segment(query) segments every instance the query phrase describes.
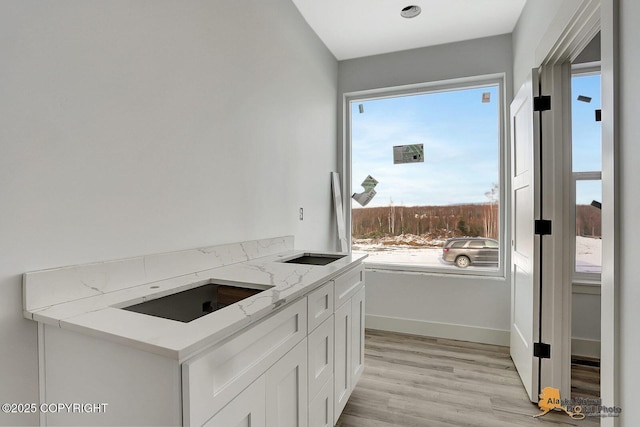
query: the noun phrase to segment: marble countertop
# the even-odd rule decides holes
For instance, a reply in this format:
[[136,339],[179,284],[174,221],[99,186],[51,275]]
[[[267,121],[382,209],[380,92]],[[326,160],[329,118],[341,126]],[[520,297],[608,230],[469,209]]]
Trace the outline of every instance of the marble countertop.
[[[300,297],[326,282],[361,263],[366,255],[348,255],[324,266],[296,264],[282,262],[308,252],[297,250],[288,250],[226,265],[169,278],[147,282],[109,292],[99,291],[92,295],[37,308],[29,308],[25,302],[25,316],[35,321],[92,336],[109,340],[163,356],[183,361],[203,349],[225,338]],[[274,286],[253,296],[187,323],[131,312],[121,308],[195,287],[209,279],[228,284],[245,283]],[[82,281],[84,286],[94,289]]]

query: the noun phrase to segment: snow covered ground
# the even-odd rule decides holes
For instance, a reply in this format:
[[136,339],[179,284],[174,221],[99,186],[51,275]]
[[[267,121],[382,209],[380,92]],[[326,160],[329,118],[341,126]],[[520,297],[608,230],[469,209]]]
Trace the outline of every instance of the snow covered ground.
[[[442,260],[442,247],[431,247],[411,246],[419,243],[415,239],[408,242],[396,242],[400,244],[390,244],[393,242],[379,242],[361,240],[354,242],[353,251],[357,253],[366,253],[370,256],[364,262],[369,263],[382,263],[419,266],[458,269],[452,263],[448,263]],[[588,272],[597,273],[601,272],[602,240],[597,238],[577,237],[576,244],[576,267],[578,272]],[[471,266],[467,269],[488,270],[496,270],[496,266]]]
[[576,239],[576,272],[599,273],[601,272],[602,258],[602,240],[598,238],[578,237]]
[[[428,267],[449,268],[455,270],[459,270],[454,264],[443,261],[442,256],[442,247],[426,247],[403,245],[402,244],[394,245],[387,241],[384,243],[358,243],[353,245],[353,251],[356,253],[367,253],[369,256],[365,259],[365,263],[378,263],[402,265],[410,265],[424,267]],[[465,270],[497,270],[497,265],[489,265],[487,266],[470,266]],[[445,242],[438,243],[441,245]]]

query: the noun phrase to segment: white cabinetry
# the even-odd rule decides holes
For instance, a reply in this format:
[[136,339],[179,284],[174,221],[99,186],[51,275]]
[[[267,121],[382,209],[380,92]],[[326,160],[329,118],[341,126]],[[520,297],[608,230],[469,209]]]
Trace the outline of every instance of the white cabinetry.
[[351,322],[352,329],[351,338],[351,380],[353,388],[361,376],[364,369],[364,332],[365,310],[365,288],[364,286],[351,298],[351,313],[352,311]]
[[94,402],[107,404],[101,412],[48,411],[40,413],[42,425],[52,426],[123,425],[149,426],[166,425],[180,425],[182,416],[181,399],[180,364],[175,360],[105,340],[53,326],[40,324],[39,337],[44,349],[44,363],[41,380],[45,388],[41,403],[83,403]]
[[350,300],[337,309],[335,313],[335,368],[334,379],[335,383],[334,390],[334,423],[337,421],[350,395],[351,389],[351,383],[350,366],[352,346],[351,304]]
[[212,349],[197,357],[182,364],[183,392],[183,416],[185,425],[200,426],[225,406],[306,336],[307,307],[305,298],[285,308],[263,321],[213,347]]
[[207,427],[307,427],[307,341],[303,340],[243,391],[235,397],[211,419],[204,424]]
[[333,425],[334,404],[333,400],[334,372],[334,281],[330,282],[308,295],[309,318],[308,325],[309,330],[308,343],[308,373],[309,427],[329,427]]
[[307,343],[305,339],[267,371],[266,376],[266,427],[307,427],[307,421]]
[[334,395],[334,423],[336,423],[346,404],[364,368],[364,299],[365,295],[364,278],[364,269],[360,267],[339,277],[335,281],[335,302],[336,306],[334,335],[335,339]]
[[334,331],[333,314],[308,336],[308,383],[309,391],[308,396],[310,401],[318,394],[326,382],[331,381],[333,384],[334,360]]
[[309,405],[309,427],[330,427],[334,425],[333,381],[329,380],[315,397],[311,401]]
[[131,347],[52,326],[42,325],[40,329],[44,362],[43,390],[48,402],[105,402],[109,405],[106,412],[98,414],[77,414],[57,413],[43,414],[42,421],[45,425],[173,425],[221,427],[331,427],[336,423],[363,369],[364,321],[364,273],[362,265],[358,265],[236,333],[183,361],[162,356]]
[[206,427],[265,427],[266,423],[265,386],[265,378],[262,376],[237,396],[226,406],[204,425]]
[[307,379],[306,375],[307,367],[306,340],[303,340],[278,361],[248,387],[235,397],[208,421],[203,425],[207,427],[307,427]]
[[210,350],[183,364],[183,402],[184,424],[195,426],[203,425],[212,426],[323,427],[335,424],[363,370],[364,363],[364,269],[360,266],[328,282],[301,299],[261,322],[215,346]]
[[310,293],[307,298],[308,302],[308,332],[310,333],[333,314],[334,310],[334,282],[330,281],[316,290]]

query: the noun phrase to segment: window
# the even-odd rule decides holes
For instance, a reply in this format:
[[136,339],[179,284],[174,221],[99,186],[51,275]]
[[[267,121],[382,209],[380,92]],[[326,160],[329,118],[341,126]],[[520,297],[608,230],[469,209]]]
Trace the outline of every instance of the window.
[[497,242],[490,240],[486,240],[485,243],[486,247],[493,248],[498,248],[499,246]]
[[572,154],[573,188],[575,212],[574,219],[575,228],[574,255],[574,282],[589,281],[599,281],[602,267],[601,212],[602,193],[601,172],[602,163],[601,128],[598,114],[600,107],[600,74],[598,68],[576,68],[572,77]]
[[[600,173],[575,173],[575,193],[576,197],[575,212],[576,239],[575,244],[575,276],[584,276],[590,273],[600,274],[602,269],[601,248],[601,210],[598,205],[602,199],[602,189]],[[598,277],[591,277],[592,280]]]
[[[449,238],[479,238],[470,247],[485,247],[485,238],[494,239],[495,247],[504,248],[502,232],[504,214],[501,204],[503,167],[502,138],[502,79],[492,78],[463,83],[432,85],[408,91],[381,91],[373,95],[348,97],[350,149],[351,156],[350,173],[353,197],[351,201],[351,242],[353,252],[368,252],[367,265],[387,269],[493,275],[502,274],[501,256],[497,261],[471,257],[470,264],[457,263],[443,257],[443,246]],[[449,247],[465,246],[464,240]]]

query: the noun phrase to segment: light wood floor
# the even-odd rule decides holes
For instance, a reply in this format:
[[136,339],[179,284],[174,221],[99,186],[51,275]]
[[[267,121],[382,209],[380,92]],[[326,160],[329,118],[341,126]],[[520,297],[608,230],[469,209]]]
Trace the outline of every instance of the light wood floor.
[[[600,425],[599,418],[589,417],[583,420],[574,420],[562,412],[550,413],[538,418],[532,416],[540,412],[537,405],[530,402],[516,372],[507,347],[423,337],[367,329],[365,343],[365,370],[338,422],[338,427],[362,427],[485,426],[489,427],[538,426],[542,425],[591,427]],[[580,369],[578,392],[581,397],[597,397],[597,368]]]

